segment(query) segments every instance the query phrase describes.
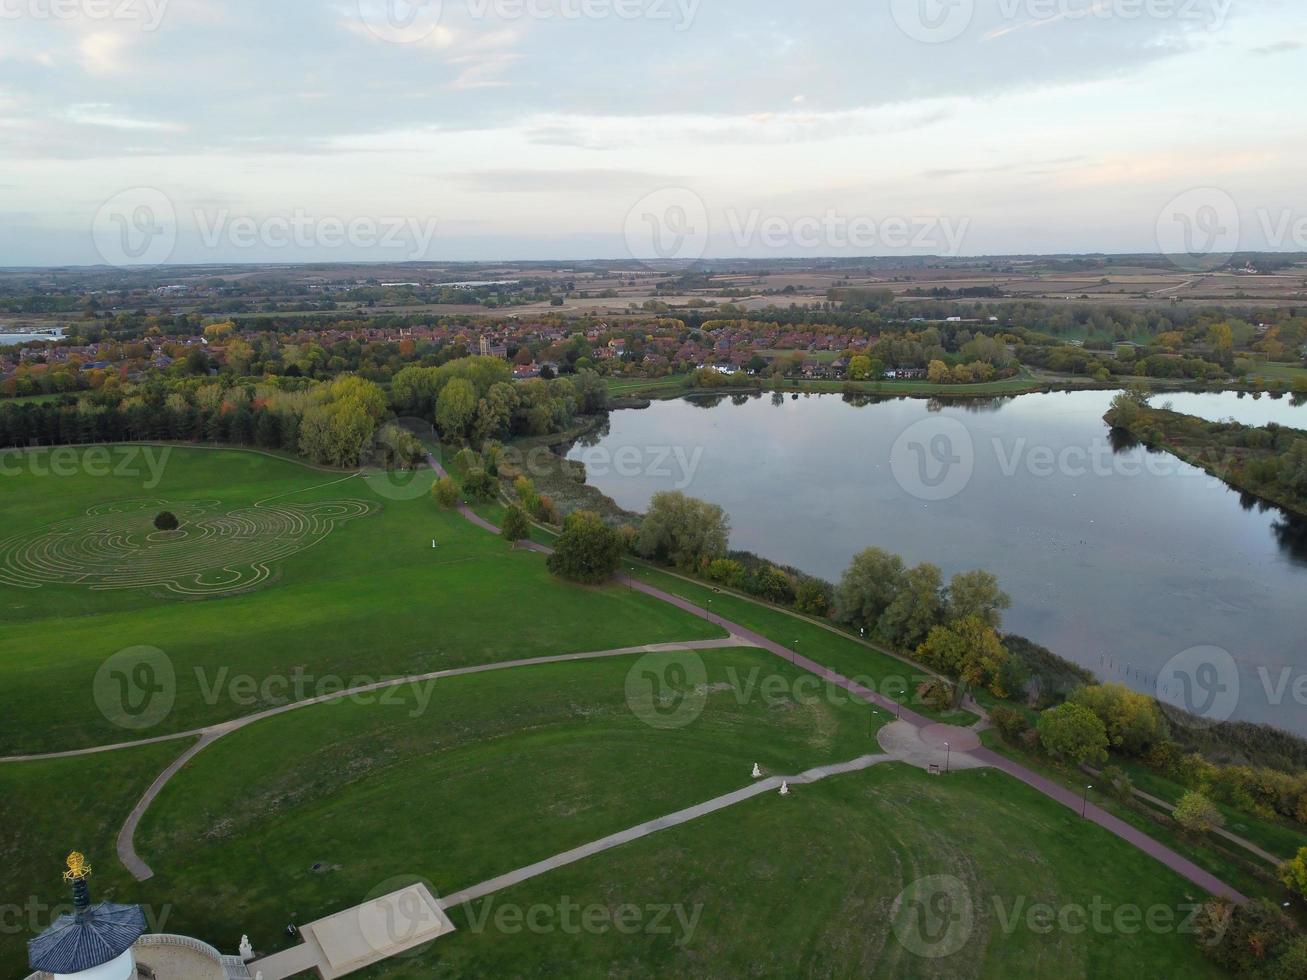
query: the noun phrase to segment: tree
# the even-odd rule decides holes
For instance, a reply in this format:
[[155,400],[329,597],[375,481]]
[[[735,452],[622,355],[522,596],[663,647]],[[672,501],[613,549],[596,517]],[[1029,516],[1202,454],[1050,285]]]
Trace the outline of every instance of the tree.
[[487,502],[493,500],[497,495],[499,486],[498,480],[485,469],[474,469],[467,474],[463,482],[463,491],[466,498],[471,502]]
[[911,569],[904,575],[902,587],[876,623],[876,633],[885,643],[904,649],[913,649],[925,641],[931,629],[942,622],[944,617],[944,605],[942,595],[942,572],[934,564],[924,563]]
[[162,511],[154,518],[154,525],[157,530],[162,531],[169,531],[176,530],[180,525],[178,518],[171,511]]
[[872,366],[871,358],[865,355],[857,355],[850,359],[847,372],[849,380],[862,381],[870,377]]
[[432,497],[441,506],[445,508],[452,508],[456,505],[459,495],[459,486],[450,476],[445,476],[432,485]]
[[556,542],[555,550],[547,562],[549,570],[556,575],[586,584],[599,584],[609,580],[620,564],[622,553],[622,542],[617,532],[607,526],[597,514],[587,511],[576,511],[568,516],[563,526],[563,532]]
[[916,650],[917,657],[928,666],[960,679],[967,685],[988,687],[997,697],[1006,697],[1001,681],[1002,666],[1009,656],[993,628],[979,616],[968,616],[947,626],[941,625],[931,629],[926,639]]
[[1002,611],[1011,606],[1011,597],[1000,589],[996,575],[982,569],[958,574],[953,577],[948,588],[946,603],[947,617],[951,620],[960,620],[972,616],[980,618],[995,630],[1000,629],[1002,622]]
[[1189,831],[1197,833],[1206,833],[1224,825],[1224,819],[1216,805],[1200,793],[1191,791],[1184,794],[1174,808],[1172,815],[1180,826]]
[[728,545],[730,528],[729,520],[721,507],[672,491],[655,493],[640,529],[635,549],[641,555],[685,569],[690,569],[724,556]]
[[1100,719],[1092,712],[1082,706],[1068,702],[1043,712],[1037,724],[1040,743],[1047,753],[1060,761],[1078,766],[1086,763],[1100,764],[1107,759],[1108,740],[1105,727]]
[[1103,722],[1112,747],[1127,755],[1138,756],[1144,754],[1151,745],[1165,737],[1166,731],[1163,717],[1154,698],[1134,691],[1123,685],[1113,683],[1079,688],[1071,694],[1069,700],[1090,709]]
[[946,363],[940,360],[933,360],[929,362],[927,373],[928,380],[932,383],[939,384],[946,384],[950,382],[952,378],[952,374]]
[[525,512],[518,505],[512,505],[506,509],[502,531],[502,536],[509,541],[515,543],[528,538],[530,534],[530,522]]
[[1140,389],[1129,389],[1119,392],[1113,399],[1109,409],[1104,419],[1115,428],[1130,429],[1137,424],[1148,405],[1148,393]]
[[1280,880],[1292,891],[1299,896],[1307,898],[1307,846],[1299,849],[1295,857],[1281,865],[1279,871]]
[[905,577],[904,563],[900,557],[875,547],[857,553],[835,589],[835,619],[841,623],[870,631],[874,630],[878,621],[903,586]]
[[442,434],[445,438],[461,442],[466,439],[469,426],[478,408],[478,401],[475,388],[471,382],[463,378],[454,378],[441,391],[436,403],[436,422]]

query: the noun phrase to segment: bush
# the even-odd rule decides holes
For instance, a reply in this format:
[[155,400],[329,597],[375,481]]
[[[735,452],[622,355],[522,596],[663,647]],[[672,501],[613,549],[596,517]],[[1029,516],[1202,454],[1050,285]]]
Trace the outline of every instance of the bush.
[[806,577],[800,580],[795,590],[794,607],[800,612],[819,617],[825,617],[829,614],[832,604],[832,588],[822,580]]
[[451,465],[455,472],[464,475],[481,468],[481,460],[477,453],[469,448],[464,448],[457,453],[452,460]]
[[578,510],[567,517],[562,534],[556,543],[554,552],[548,559],[548,568],[556,575],[586,584],[600,584],[610,579],[619,566],[623,552],[621,537],[617,532],[606,526],[596,513]]
[[445,476],[433,484],[431,492],[433,498],[438,505],[447,509],[452,508],[457,504],[459,495],[459,488],[456,482],[449,476]]
[[740,562],[729,559],[717,559],[709,563],[704,570],[705,577],[712,581],[734,587],[738,587],[742,585],[745,579],[745,569]]
[[160,531],[172,531],[177,529],[180,525],[179,519],[171,511],[163,511],[158,514],[154,520],[154,527]]
[[1020,711],[1005,705],[998,705],[990,711],[990,720],[1006,741],[1015,743],[1029,727],[1026,717]]
[[1133,798],[1134,786],[1128,774],[1118,766],[1108,766],[1103,770],[1102,777],[1108,791],[1116,799],[1123,802],[1128,802]]
[[1172,816],[1184,829],[1196,833],[1206,833],[1224,825],[1224,819],[1216,805],[1199,793],[1191,791],[1185,794],[1175,806]]
[[498,480],[484,469],[474,469],[469,472],[464,480],[463,487],[464,495],[469,502],[486,502],[494,500],[498,491]]
[[546,524],[557,525],[561,523],[561,514],[550,496],[541,494],[537,499],[535,513],[536,519]]
[[526,514],[520,507],[513,505],[506,510],[501,534],[504,538],[514,543],[527,539],[530,535],[530,523]]
[[1104,724],[1093,712],[1082,706],[1068,702],[1043,712],[1040,717],[1037,726],[1041,745],[1048,754],[1058,761],[1078,766],[1086,763],[1100,764],[1107,759],[1108,737]]
[[917,689],[916,695],[920,702],[936,710],[945,711],[954,707],[955,689],[953,685],[946,681],[938,679],[931,679],[920,684]]

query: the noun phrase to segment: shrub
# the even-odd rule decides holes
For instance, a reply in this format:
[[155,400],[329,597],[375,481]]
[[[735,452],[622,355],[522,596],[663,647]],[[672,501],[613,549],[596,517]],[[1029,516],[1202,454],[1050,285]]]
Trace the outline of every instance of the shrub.
[[506,510],[501,534],[504,538],[514,543],[529,538],[530,532],[530,523],[526,514],[520,507],[513,505]]
[[180,525],[179,519],[171,511],[162,511],[154,518],[154,524],[155,528],[161,531],[169,531],[176,530]]
[[445,476],[433,484],[431,492],[436,503],[445,508],[453,508],[457,503],[459,495],[459,489],[457,484],[450,476]]
[[492,500],[496,497],[498,490],[498,480],[484,469],[473,469],[464,478],[463,489],[465,497],[471,502],[487,502]]
[[469,448],[464,448],[455,455],[451,463],[452,468],[457,472],[464,475],[481,468],[481,460],[477,453]]
[[1026,717],[1020,711],[1005,705],[998,705],[990,711],[990,720],[1006,741],[1016,742],[1029,727]]
[[800,580],[795,590],[795,607],[798,611],[823,618],[829,614],[832,603],[831,587],[826,583],[818,579],[804,577]]
[[1058,761],[1079,766],[1086,763],[1100,764],[1107,759],[1108,736],[1102,721],[1090,710],[1082,706],[1068,702],[1043,712],[1040,717],[1037,726],[1041,745],[1048,754]]
[[542,522],[553,525],[558,525],[561,521],[561,515],[551,497],[542,494],[537,498],[535,513],[536,518]]
[[740,562],[729,559],[717,559],[710,562],[706,567],[704,573],[707,578],[712,581],[735,587],[742,585],[745,579],[745,569]]
[[556,542],[554,553],[548,558],[548,567],[554,574],[586,584],[599,584],[608,580],[619,567],[622,555],[622,542],[617,532],[606,526],[596,513],[578,510],[567,517],[562,534]]
[[1184,794],[1173,810],[1173,817],[1184,829],[1196,833],[1206,833],[1224,825],[1224,819],[1215,804],[1199,793],[1191,791]]

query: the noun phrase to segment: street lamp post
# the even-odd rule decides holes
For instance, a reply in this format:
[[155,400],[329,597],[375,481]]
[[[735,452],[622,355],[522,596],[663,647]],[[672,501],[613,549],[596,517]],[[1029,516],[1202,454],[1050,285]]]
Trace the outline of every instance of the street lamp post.
[[1087,796],[1089,791],[1093,788],[1091,784],[1085,787],[1084,795],[1082,803],[1082,820],[1087,816]]
[[949,774],[950,770],[951,754],[951,748],[950,743],[946,741],[945,743],[946,749],[946,766],[945,773]]

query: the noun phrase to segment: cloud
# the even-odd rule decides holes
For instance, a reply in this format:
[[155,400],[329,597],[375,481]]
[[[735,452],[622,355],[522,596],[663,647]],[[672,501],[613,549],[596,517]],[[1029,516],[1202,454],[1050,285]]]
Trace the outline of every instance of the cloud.
[[583,193],[633,190],[642,192],[649,187],[681,185],[687,182],[687,177],[632,170],[610,169],[570,169],[566,170],[497,170],[450,173],[447,178],[477,191],[492,193]]
[[1286,40],[1258,47],[1251,48],[1251,52],[1261,56],[1268,56],[1291,52],[1303,49],[1305,46],[1303,42],[1292,40]]
[[70,106],[64,117],[69,121],[83,125],[90,125],[125,130],[174,132],[183,131],[185,127],[175,123],[136,118],[118,113],[111,104],[104,103],[87,103]]
[[127,68],[123,56],[128,43],[122,34],[111,31],[99,31],[85,36],[78,45],[83,67],[90,73],[102,75],[121,73]]

